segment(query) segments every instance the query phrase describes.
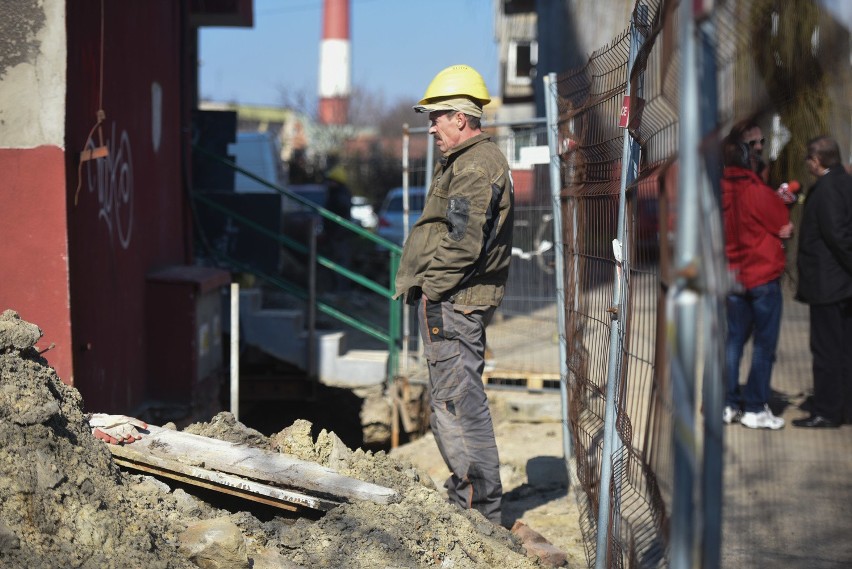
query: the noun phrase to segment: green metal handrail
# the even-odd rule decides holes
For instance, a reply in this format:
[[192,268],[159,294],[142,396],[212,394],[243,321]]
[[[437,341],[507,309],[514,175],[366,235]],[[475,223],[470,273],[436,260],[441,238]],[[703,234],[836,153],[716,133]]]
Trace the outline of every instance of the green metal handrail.
[[[195,151],[244,175],[294,201],[316,212],[325,219],[344,227],[367,240],[388,250],[390,258],[388,288],[321,255],[317,255],[317,263],[389,300],[389,320],[387,332],[366,323],[328,304],[316,301],[317,310],[370,336],[386,343],[388,347],[388,382],[399,373],[399,353],[401,338],[401,300],[393,300],[393,285],[401,256],[402,248],[394,243],[376,235],[356,224],[282,187],[261,178],[255,174],[242,168],[233,162],[204,148],[193,145]],[[269,238],[290,249],[303,254],[309,254],[308,247],[289,237],[276,233],[208,198],[202,192],[192,191],[192,198],[230,217],[256,232]],[[266,274],[224,254],[218,253],[219,258],[239,270],[252,273],[298,298],[306,301],[310,299],[308,292],[296,285],[276,276]]]

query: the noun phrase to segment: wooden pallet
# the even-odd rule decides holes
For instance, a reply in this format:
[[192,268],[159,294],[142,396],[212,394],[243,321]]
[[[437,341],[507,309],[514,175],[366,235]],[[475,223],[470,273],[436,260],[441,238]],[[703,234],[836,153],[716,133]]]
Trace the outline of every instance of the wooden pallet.
[[506,387],[521,388],[531,390],[559,390],[560,379],[558,374],[548,373],[524,372],[501,370],[490,370],[484,372],[482,378],[484,384],[488,387]]

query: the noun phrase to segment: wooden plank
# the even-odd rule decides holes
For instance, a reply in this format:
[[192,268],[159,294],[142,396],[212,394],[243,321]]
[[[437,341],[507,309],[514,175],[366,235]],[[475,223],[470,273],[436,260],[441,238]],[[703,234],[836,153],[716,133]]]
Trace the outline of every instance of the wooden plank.
[[539,390],[546,389],[559,389],[559,374],[516,371],[498,370],[490,370],[483,373],[482,379],[486,386],[516,387]]
[[327,511],[340,504],[339,503],[265,485],[233,476],[179,464],[174,461],[167,461],[163,459],[157,459],[142,463],[119,456],[122,447],[114,446],[109,447],[113,452],[115,462],[123,467],[172,479],[189,484],[228,494],[252,501],[291,511],[298,511],[304,507],[323,511]]
[[344,476],[329,468],[280,453],[178,431],[169,430],[150,425],[149,434],[130,445],[110,446],[113,453],[138,463],[156,464],[156,459],[166,460],[207,471],[215,471],[265,483],[280,488],[287,488],[328,498],[334,501],[366,500],[381,504],[387,504],[399,501],[399,495],[392,489]]

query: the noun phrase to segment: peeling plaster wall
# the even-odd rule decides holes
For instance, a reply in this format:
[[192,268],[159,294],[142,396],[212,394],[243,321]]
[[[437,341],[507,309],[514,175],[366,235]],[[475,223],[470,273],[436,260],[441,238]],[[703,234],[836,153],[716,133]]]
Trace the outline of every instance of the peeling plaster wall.
[[67,58],[65,0],[0,0],[0,245],[0,267],[4,268],[0,282],[0,310],[14,309],[25,319],[40,326],[45,334],[36,347],[43,349],[56,345],[44,355],[65,383],[73,383],[70,310],[65,151],[66,62]]
[[53,145],[62,148],[64,144],[66,65],[65,0],[0,0],[0,101],[0,148],[30,148],[46,145]]

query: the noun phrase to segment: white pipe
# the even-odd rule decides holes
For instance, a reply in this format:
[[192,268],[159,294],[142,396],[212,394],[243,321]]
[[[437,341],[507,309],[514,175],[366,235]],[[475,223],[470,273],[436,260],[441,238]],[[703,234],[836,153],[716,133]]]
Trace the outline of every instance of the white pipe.
[[231,283],[230,306],[230,409],[236,420],[239,420],[239,300],[240,296],[239,283]]
[[[407,237],[408,231],[408,196],[410,181],[409,147],[410,143],[409,127],[406,122],[403,126],[404,133],[403,138],[402,160],[403,174],[403,245]],[[403,376],[409,378],[409,353],[410,331],[410,306],[406,301],[402,307],[402,349],[401,353]],[[389,288],[394,289],[394,284],[392,281]]]

